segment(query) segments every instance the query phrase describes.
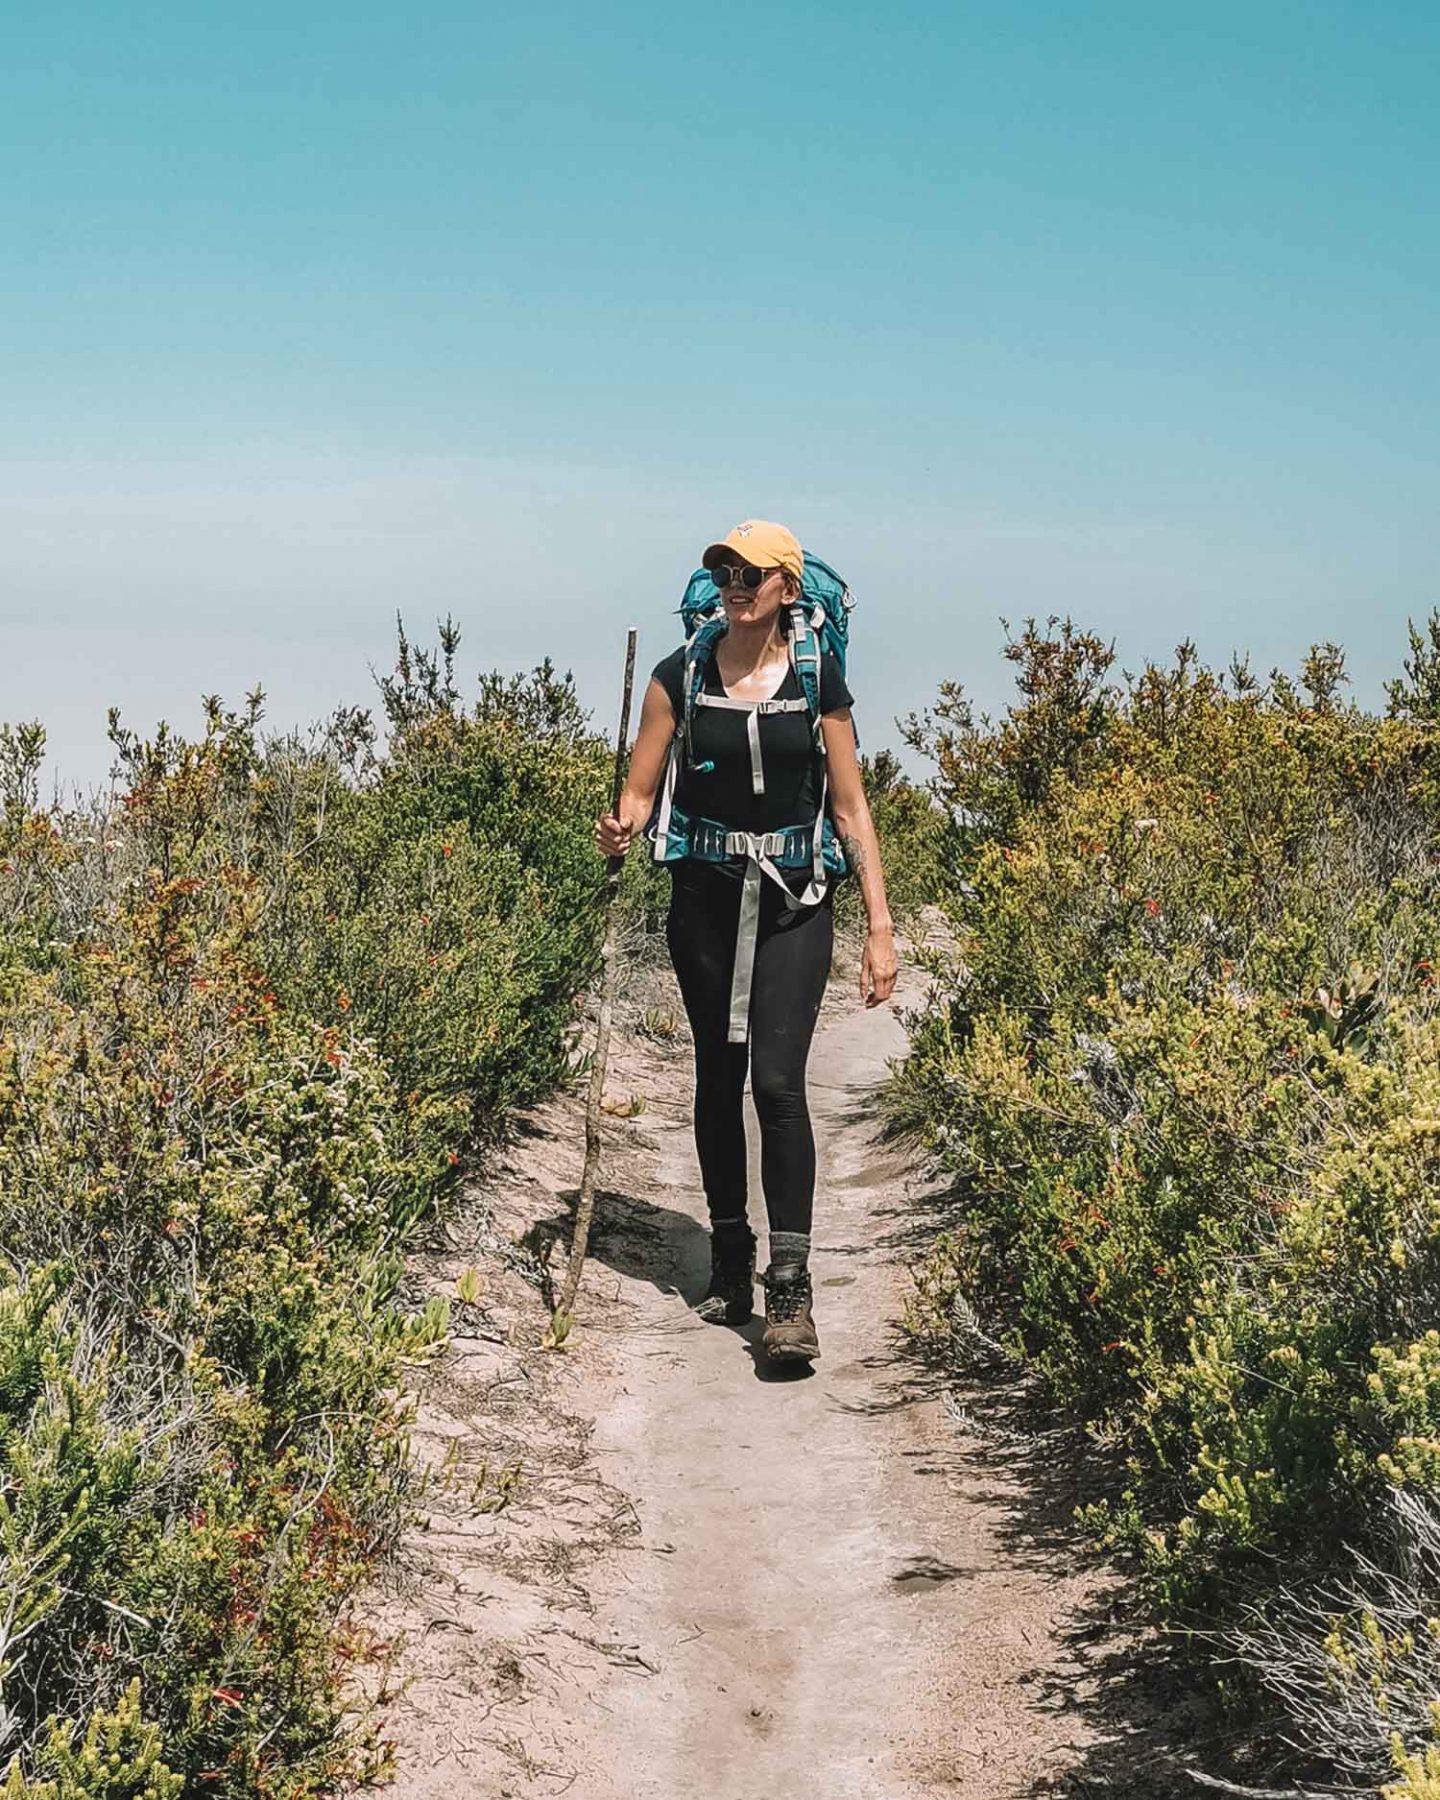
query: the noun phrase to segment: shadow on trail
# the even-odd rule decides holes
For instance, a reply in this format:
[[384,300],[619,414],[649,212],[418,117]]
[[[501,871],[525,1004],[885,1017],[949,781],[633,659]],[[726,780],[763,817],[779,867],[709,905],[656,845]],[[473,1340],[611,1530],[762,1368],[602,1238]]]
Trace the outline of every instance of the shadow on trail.
[[[1038,1666],[1025,1686],[1030,1706],[1076,1720],[1090,1741],[1064,1772],[1046,1774],[1013,1800],[1177,1800],[1209,1791],[1190,1776],[1191,1769],[1246,1788],[1298,1794],[1324,1774],[1266,1742],[1254,1724],[1223,1713],[1208,1672],[1145,1626],[1133,1589],[1118,1573],[1055,1622],[1052,1641],[1065,1652],[1061,1668]],[[960,1381],[926,1369],[916,1380],[947,1392],[954,1433],[949,1449],[929,1453],[925,1473],[946,1476],[966,1501],[982,1504],[993,1518],[1000,1551],[1008,1564],[1062,1584],[1086,1566],[1103,1567],[1076,1515],[1077,1509],[1117,1493],[1118,1472],[1077,1426],[1042,1412],[1026,1383],[1007,1372]]]
[[[586,1257],[622,1276],[648,1283],[660,1293],[677,1295],[692,1305],[703,1295],[709,1272],[709,1232],[689,1214],[616,1190],[597,1189]],[[578,1190],[561,1192],[563,1209],[535,1221],[525,1235],[525,1247],[553,1268],[570,1252]]]
[[[1229,1769],[1219,1741],[1224,1729],[1204,1700],[1192,1673],[1188,1681],[1125,1616],[1124,1589],[1117,1583],[1101,1589],[1055,1624],[1053,1641],[1065,1652],[1061,1668],[1037,1669],[1026,1687],[1029,1703],[1047,1714],[1074,1717],[1092,1741],[1064,1772],[1044,1776],[1025,1793],[1075,1800],[1179,1800],[1186,1792],[1202,1793],[1183,1773],[1189,1760],[1216,1774]],[[1096,1453],[1079,1430],[1042,1418],[1020,1382],[999,1376],[989,1382],[980,1377],[951,1393],[959,1403],[947,1474],[998,1520],[997,1535],[1005,1560],[1017,1568],[1067,1582],[1093,1557],[1074,1511],[1111,1491]]]
[[[1246,1757],[1250,1734],[1219,1717],[1194,1669],[1164,1655],[1125,1614],[1119,1583],[1078,1605],[1053,1628],[1064,1655],[1062,1668],[1037,1666],[1023,1689],[1025,1706],[1074,1719],[1092,1741],[1066,1771],[1049,1773],[1010,1800],[1175,1800],[1204,1791],[1185,1772],[1191,1767],[1246,1784],[1268,1785],[1280,1771]],[[1069,1582],[1091,1554],[1074,1510],[1113,1491],[1114,1472],[1080,1431],[1040,1414],[1024,1384],[1004,1376],[976,1378],[958,1389],[952,1373],[934,1368],[913,1353],[897,1321],[854,1365],[869,1376],[864,1397],[827,1396],[827,1406],[862,1417],[940,1401],[947,1390],[962,1404],[949,1443],[923,1453],[931,1465],[922,1472],[947,1478],[996,1517],[1000,1553],[1015,1568]],[[604,1268],[694,1306],[705,1290],[709,1265],[709,1231],[690,1214],[614,1188],[598,1189],[588,1256]],[[851,1259],[879,1252],[902,1264],[920,1259],[944,1224],[963,1216],[964,1195],[949,1188],[921,1195],[899,1176],[876,1210],[881,1229],[868,1243],[825,1243],[823,1209],[817,1218],[818,1243],[839,1280]],[[526,1235],[526,1246],[557,1280],[570,1246],[578,1190],[567,1190]],[[732,1330],[762,1383],[804,1382],[826,1372],[826,1364],[770,1364],[761,1347],[763,1317]],[[914,1560],[891,1577],[899,1594],[963,1577],[966,1570]],[[882,1163],[861,1171],[882,1193],[887,1184]],[[856,1112],[874,1121],[874,1108],[867,1100]]]
[[733,1328],[744,1341],[745,1348],[751,1359],[756,1380],[763,1383],[778,1385],[797,1384],[814,1378],[818,1371],[810,1363],[799,1361],[771,1361],[763,1350],[761,1341],[765,1326],[764,1316],[758,1316],[745,1326]]
[[[1268,1753],[1252,1722],[1238,1722],[1221,1711],[1206,1671],[1163,1643],[1141,1620],[1132,1588],[1118,1574],[1055,1626],[1055,1638],[1066,1654],[1062,1668],[1036,1669],[1026,1692],[1039,1710],[1074,1718],[1092,1741],[1065,1772],[1046,1775],[1013,1800],[1177,1800],[1206,1792],[1189,1770],[1245,1786],[1298,1791],[1321,1773]],[[1002,1364],[962,1379],[923,1360],[897,1326],[889,1369],[886,1388],[900,1405],[912,1398],[948,1399],[954,1438],[925,1472],[949,1477],[955,1488],[997,1517],[1000,1552],[1015,1567],[1061,1583],[1087,1565],[1100,1566],[1076,1510],[1117,1494],[1120,1472],[1078,1425],[1041,1408],[1029,1383]],[[877,1210],[886,1227],[876,1241],[900,1265],[919,1262],[933,1246],[938,1232],[964,1221],[964,1189],[946,1185],[897,1194]],[[855,1410],[876,1410],[872,1399]]]
[[[617,1274],[647,1283],[661,1294],[676,1296],[691,1308],[703,1297],[709,1278],[710,1238],[708,1229],[689,1214],[618,1190],[597,1190],[587,1258]],[[553,1285],[571,1243],[578,1189],[561,1193],[564,1209],[537,1220],[525,1235],[524,1246],[546,1270]],[[773,1384],[804,1382],[818,1372],[805,1362],[771,1362],[760,1345],[766,1321],[761,1310],[745,1327],[719,1327],[739,1337],[753,1364],[756,1380]],[[901,1356],[897,1340],[896,1350],[863,1359],[867,1367],[893,1370],[904,1392],[866,1404],[832,1403],[856,1413],[887,1411],[922,1398],[912,1364]],[[865,1246],[830,1246],[829,1255],[863,1254]]]

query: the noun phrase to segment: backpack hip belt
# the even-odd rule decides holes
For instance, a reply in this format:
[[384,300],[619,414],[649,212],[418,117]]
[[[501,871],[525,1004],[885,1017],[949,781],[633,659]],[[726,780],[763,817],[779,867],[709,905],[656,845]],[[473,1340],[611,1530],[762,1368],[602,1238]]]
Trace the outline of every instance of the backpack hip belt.
[[[765,833],[739,832],[718,821],[690,817],[671,805],[670,821],[671,838],[687,845],[680,853],[699,861],[718,863],[745,857],[729,1006],[727,1042],[746,1042],[759,918],[762,877],[771,879],[780,889],[790,911],[821,903],[827,891],[826,873],[843,871],[843,858],[828,820],[823,817],[823,795],[819,829],[808,823]],[[804,868],[809,866],[812,875],[800,895],[793,892],[780,871],[784,868]]]
[[[826,894],[827,846],[831,851],[831,866],[842,872],[847,867],[826,815],[827,769],[818,706],[818,642],[800,619],[789,641],[790,660],[806,690],[805,699],[746,701],[699,691],[699,659],[689,660],[686,673],[689,704],[672,745],[655,824],[654,858],[669,861],[688,856],[707,861],[722,861],[743,855],[746,859],[734,957],[726,1041],[741,1044],[747,1042],[762,879],[767,876],[781,889],[789,910],[819,904]],[[689,819],[673,802],[681,750],[689,750],[688,715],[695,704],[746,712],[753,793],[765,792],[758,723],[761,712],[812,711],[811,688],[817,696],[813,711],[813,738],[819,767],[820,795],[814,822],[759,834],[736,830],[718,821]],[[811,878],[801,895],[794,895],[781,874],[777,858],[790,867],[811,866]]]

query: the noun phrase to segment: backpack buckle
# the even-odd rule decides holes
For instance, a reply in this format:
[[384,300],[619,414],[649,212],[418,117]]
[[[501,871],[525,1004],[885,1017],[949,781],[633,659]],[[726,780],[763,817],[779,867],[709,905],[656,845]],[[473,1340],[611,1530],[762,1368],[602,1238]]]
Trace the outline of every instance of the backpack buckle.
[[757,860],[762,857],[773,857],[783,854],[787,835],[782,831],[758,834],[741,831],[732,831],[725,834],[724,846],[726,855],[738,855]]

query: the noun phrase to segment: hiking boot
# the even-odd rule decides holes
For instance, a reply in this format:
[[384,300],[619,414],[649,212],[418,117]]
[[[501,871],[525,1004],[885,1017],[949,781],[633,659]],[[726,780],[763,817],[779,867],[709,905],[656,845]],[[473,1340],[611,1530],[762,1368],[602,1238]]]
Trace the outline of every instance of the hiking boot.
[[756,1244],[753,1236],[735,1242],[711,1236],[711,1271],[706,1293],[696,1307],[697,1315],[706,1321],[730,1325],[743,1325],[753,1317],[753,1289],[756,1265]]
[[770,1267],[760,1278],[766,1290],[766,1327],[763,1337],[764,1350],[773,1361],[812,1360],[821,1354],[812,1312],[813,1292],[808,1267],[797,1264]]

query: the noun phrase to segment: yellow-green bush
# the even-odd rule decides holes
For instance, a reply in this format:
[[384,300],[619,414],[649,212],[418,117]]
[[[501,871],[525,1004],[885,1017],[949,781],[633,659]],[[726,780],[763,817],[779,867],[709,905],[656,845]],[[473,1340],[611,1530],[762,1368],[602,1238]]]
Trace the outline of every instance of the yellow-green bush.
[[543,1092],[564,1069],[574,994],[595,961],[597,865],[589,837],[606,756],[554,672],[483,684],[478,706],[460,707],[448,660],[416,658],[402,642],[402,671],[383,691],[392,736],[383,750],[366,715],[351,712],[316,743],[261,740],[258,696],[238,714],[211,703],[202,740],[137,739],[113,724],[122,788],[114,808],[64,816],[37,807],[38,733],[0,734],[0,1619],[0,1761],[15,1796],[166,1800],[176,1794],[303,1796],[379,1770],[386,1750],[349,1711],[342,1666],[366,1648],[346,1609],[374,1560],[394,1543],[409,1507],[404,1368],[444,1333],[443,1307],[410,1316],[396,1301],[405,1233],[442,1190],[466,1149],[499,1131],[507,1108]]
[[[925,787],[906,777],[897,758],[888,750],[860,757],[862,779],[881,850],[888,899],[895,919],[901,927],[914,929],[921,908],[938,900],[941,889],[941,862],[945,841],[945,815]],[[836,898],[837,926],[862,925],[865,916],[857,879],[842,880]]]
[[[1440,1751],[1431,1746],[1418,1755],[1409,1755],[1398,1741],[1394,1744],[1394,1761],[1401,1778],[1397,1781],[1386,1784],[1382,1790],[1383,1800],[1440,1800]],[[1436,1726],[1440,1732],[1440,1709],[1437,1709]]]
[[[1300,681],[1203,670],[1185,645],[1172,666],[1113,681],[1108,647],[1055,621],[1012,642],[1022,697],[997,724],[979,723],[953,687],[911,733],[937,764],[936,793],[955,825],[945,902],[959,946],[888,1095],[891,1114],[954,1179],[954,1215],[922,1278],[914,1318],[933,1346],[951,1313],[956,1354],[974,1316],[1124,1456],[1124,1490],[1089,1516],[1099,1536],[1134,1553],[1162,1616],[1212,1637],[1266,1596],[1289,1603],[1332,1586],[1352,1549],[1393,1549],[1386,1496],[1400,1483],[1434,1493],[1440,1460],[1440,1020],[1432,967],[1440,931],[1440,839],[1426,649],[1420,642],[1383,719],[1342,702],[1343,662],[1332,645],[1311,652]],[[1278,1651],[1258,1672],[1287,1707],[1293,1699]],[[1376,1779],[1388,1769],[1387,1731],[1364,1747]]]

